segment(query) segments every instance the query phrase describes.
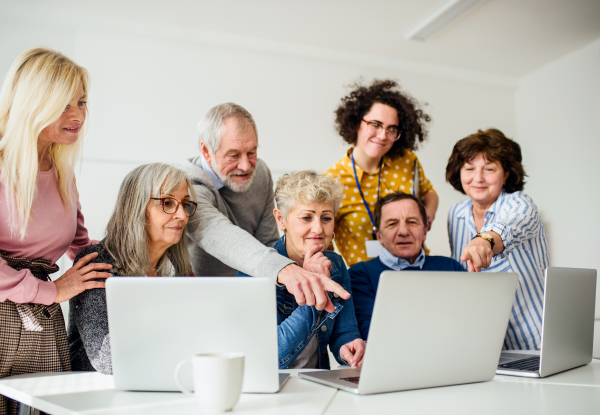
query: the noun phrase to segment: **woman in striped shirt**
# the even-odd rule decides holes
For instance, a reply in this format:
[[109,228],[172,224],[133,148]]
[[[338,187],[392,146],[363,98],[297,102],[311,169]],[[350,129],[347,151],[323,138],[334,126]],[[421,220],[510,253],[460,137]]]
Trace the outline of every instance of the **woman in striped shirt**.
[[468,271],[515,272],[520,275],[519,284],[515,298],[504,343],[504,349],[540,349],[544,285],[544,269],[549,266],[549,255],[545,228],[533,200],[523,192],[525,172],[523,168],[520,146],[497,129],[481,131],[460,140],[455,145],[446,168],[446,179],[455,189],[470,197],[465,201],[454,205],[450,210],[448,218],[448,229],[452,258],[459,261]]

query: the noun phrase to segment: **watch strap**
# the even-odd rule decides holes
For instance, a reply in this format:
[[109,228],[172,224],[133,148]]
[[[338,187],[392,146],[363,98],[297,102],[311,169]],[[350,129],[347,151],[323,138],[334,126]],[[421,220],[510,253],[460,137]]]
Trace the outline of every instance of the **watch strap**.
[[495,244],[494,238],[491,235],[482,233],[480,232],[481,233],[477,233],[472,239],[472,240],[478,237],[480,237],[489,242],[493,251]]

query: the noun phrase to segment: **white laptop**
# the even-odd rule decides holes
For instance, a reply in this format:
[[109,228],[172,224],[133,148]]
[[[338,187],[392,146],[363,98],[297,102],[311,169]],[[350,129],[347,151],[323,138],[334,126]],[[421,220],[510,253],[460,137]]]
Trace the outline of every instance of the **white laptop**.
[[[276,303],[275,288],[272,280],[265,278],[187,277],[158,278],[146,277],[113,277],[106,281],[106,290],[113,370],[115,387],[121,390],[160,391],[179,391],[174,379],[174,372],[178,362],[191,359],[195,354],[215,352],[241,352],[245,354],[245,363],[243,392],[273,393],[278,391],[289,375],[279,375],[278,365]],[[181,379],[186,387],[193,390],[191,366],[187,365],[181,370]]]
[[368,341],[362,369],[345,369],[317,372],[302,372],[298,376],[357,394],[370,394],[485,381],[491,380],[495,374],[518,281],[518,275],[514,273],[489,273],[386,271],[381,274],[373,311]]
[[593,269],[583,269],[550,267],[546,269],[541,344],[541,350],[533,353],[503,352],[496,373],[498,374],[531,377],[544,377],[589,363],[592,359],[593,348],[597,271]]

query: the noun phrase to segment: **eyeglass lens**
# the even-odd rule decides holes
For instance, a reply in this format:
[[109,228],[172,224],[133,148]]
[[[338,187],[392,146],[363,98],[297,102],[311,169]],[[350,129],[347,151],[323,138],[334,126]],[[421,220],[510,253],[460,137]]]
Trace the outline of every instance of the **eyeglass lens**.
[[[179,202],[174,199],[170,198],[164,198],[162,202],[163,205],[163,209],[165,213],[171,214],[176,212],[179,206]],[[192,216],[196,209],[196,207],[194,204],[187,202],[182,203],[184,210],[188,216]]]
[[[399,133],[399,130],[395,127],[389,127],[385,130],[386,132],[386,137],[394,140],[398,137]],[[373,129],[376,134],[379,134],[383,127],[381,124],[374,122],[367,122],[368,125]]]

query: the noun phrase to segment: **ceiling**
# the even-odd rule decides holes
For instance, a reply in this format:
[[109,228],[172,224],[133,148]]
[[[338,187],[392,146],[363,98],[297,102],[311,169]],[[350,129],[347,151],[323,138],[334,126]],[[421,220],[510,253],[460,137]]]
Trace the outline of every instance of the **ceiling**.
[[64,11],[81,13],[154,25],[164,25],[211,31],[334,49],[350,52],[388,57],[421,63],[454,67],[513,77],[520,77],[541,66],[600,38],[600,0],[486,0],[461,19],[426,42],[404,40],[404,35],[447,2],[447,0],[241,0],[114,0],[91,1],[71,0],[29,0],[29,4],[52,6],[58,16]]

